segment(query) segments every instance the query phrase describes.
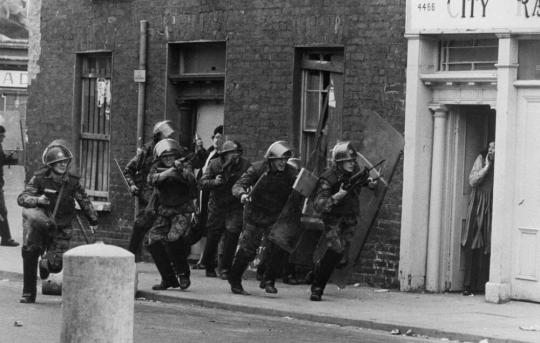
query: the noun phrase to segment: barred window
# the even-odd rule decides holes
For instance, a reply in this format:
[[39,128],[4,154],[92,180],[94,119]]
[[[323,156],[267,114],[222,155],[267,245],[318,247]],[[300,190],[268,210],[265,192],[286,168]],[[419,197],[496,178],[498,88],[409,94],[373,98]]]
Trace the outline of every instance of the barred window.
[[111,64],[112,58],[111,53],[92,53],[80,55],[78,60],[80,73],[78,82],[80,95],[79,110],[80,120],[79,147],[81,182],[91,199],[95,201],[107,201],[109,197],[110,128],[111,104]]

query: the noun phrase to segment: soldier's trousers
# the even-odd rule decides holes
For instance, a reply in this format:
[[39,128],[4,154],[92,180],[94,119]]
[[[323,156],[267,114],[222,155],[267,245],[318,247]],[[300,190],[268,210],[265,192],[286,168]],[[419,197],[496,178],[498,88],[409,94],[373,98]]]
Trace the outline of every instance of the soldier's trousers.
[[[238,250],[235,257],[235,262],[239,257],[250,262],[254,260],[256,256],[258,247],[259,247],[264,236],[268,236],[272,225],[257,225],[245,221],[243,230],[240,236]],[[265,254],[264,263],[265,262],[263,280],[266,282],[275,282],[275,279],[279,276],[284,263],[288,255],[287,252],[272,242],[268,242],[267,250]]]
[[216,267],[216,255],[221,237],[223,237],[223,247],[222,256],[219,266],[221,270],[230,270],[238,242],[239,236],[242,229],[243,219],[243,208],[233,209],[218,209],[213,206],[209,208],[209,214],[207,224],[207,240],[203,254],[203,258],[202,262],[208,271],[213,271]]
[[190,271],[188,262],[186,257],[190,247],[185,244],[182,239],[173,242],[165,241],[155,241],[145,246],[150,253],[162,278],[165,283],[172,284],[174,279],[179,275],[190,276]]
[[315,265],[313,278],[313,282],[311,287],[312,291],[318,289],[322,292],[329,280],[333,271],[340,262],[343,256],[343,254],[330,249],[328,249],[321,260]]
[[63,254],[68,250],[72,232],[71,226],[45,228],[45,227],[32,226],[27,219],[23,216],[23,244],[21,252],[23,260],[23,294],[35,299],[36,294],[37,274],[37,269],[39,256],[43,254],[42,258],[50,273],[59,273],[63,266],[62,262]]
[[130,239],[128,249],[131,252],[136,255],[143,240],[145,235],[150,229],[155,219],[155,214],[154,212],[143,207],[137,214],[133,227],[133,230]]
[[62,269],[63,264],[62,263],[63,255],[69,248],[73,230],[72,226],[55,226],[49,228],[39,227],[35,227],[29,224],[28,220],[23,217],[23,250],[35,252],[39,255],[43,255],[42,258],[47,261],[49,271],[52,273],[59,273]]
[[3,218],[0,218],[0,237],[3,241],[7,241],[11,239],[12,238],[8,221],[7,214],[7,210],[5,202],[4,191],[0,187],[0,216]]

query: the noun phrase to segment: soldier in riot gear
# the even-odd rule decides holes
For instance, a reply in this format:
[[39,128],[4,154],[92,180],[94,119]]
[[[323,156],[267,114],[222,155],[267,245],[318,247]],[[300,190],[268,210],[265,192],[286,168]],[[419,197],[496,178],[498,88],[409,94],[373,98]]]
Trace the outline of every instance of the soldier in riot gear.
[[160,140],[173,136],[175,131],[170,120],[165,120],[155,124],[153,130],[153,137],[151,142],[145,144],[142,148],[138,148],[135,156],[126,165],[123,172],[130,188],[132,195],[137,197],[138,205],[138,209],[129,243],[128,250],[136,256],[144,236],[151,226],[155,217],[153,209],[147,207],[152,197],[153,188],[148,184],[147,179],[149,171],[154,161],[153,149]]
[[181,158],[184,153],[177,141],[169,138],[162,140],[155,145],[154,152],[156,159],[150,170],[148,177],[148,182],[157,191],[159,199],[157,210],[157,217],[148,233],[148,239],[146,243],[146,247],[152,256],[162,278],[161,284],[153,286],[153,290],[164,290],[170,287],[179,287],[183,290],[190,286],[190,271],[187,257],[190,246],[185,240],[189,233],[192,216],[195,210],[194,201],[198,193],[196,182],[191,167],[181,162]]
[[[253,163],[234,185],[232,189],[233,194],[245,205],[244,212],[244,224],[234,262],[228,277],[232,292],[236,294],[247,294],[241,284],[241,278],[249,263],[255,258],[257,250],[263,237],[268,235],[271,227],[277,219],[289,196],[296,177],[297,171],[293,166],[287,164],[287,160],[292,156],[292,152],[285,141],[278,141],[271,144],[264,156],[264,160]],[[275,279],[280,273],[284,258],[288,256],[286,252],[270,241],[266,251],[264,274],[260,286],[268,293],[277,293],[275,286]]]
[[22,249],[23,267],[23,293],[20,303],[35,303],[37,277],[38,259],[40,255],[44,254],[39,264],[39,272],[42,279],[48,278],[49,273],[57,273],[61,271],[63,253],[68,250],[72,232],[72,222],[75,215],[75,201],[77,201],[80,207],[87,217],[92,230],[95,231],[97,223],[97,214],[79,181],[79,177],[68,168],[73,157],[65,142],[60,139],[50,144],[45,150],[42,157],[43,167],[36,171],[17,200],[19,205],[23,207],[23,219],[24,241]]
[[209,191],[207,230],[207,239],[202,262],[206,269],[206,277],[216,277],[215,266],[216,254],[221,237],[223,236],[223,252],[219,268],[222,278],[226,279],[230,269],[242,227],[243,219],[243,206],[239,199],[233,196],[231,190],[235,183],[250,165],[249,161],[241,156],[243,149],[238,141],[226,140],[223,145],[218,158],[211,160],[199,182],[200,188],[204,191]]
[[357,153],[350,142],[340,142],[335,145],[332,151],[332,158],[333,166],[325,171],[320,177],[318,186],[315,192],[314,207],[321,215],[326,230],[322,235],[316,250],[322,250],[321,257],[315,263],[310,300],[315,301],[320,301],[325,287],[334,269],[340,265],[346,263],[346,258],[358,219],[359,213],[359,194],[361,185],[349,188],[345,187],[352,176],[361,170],[357,162]]

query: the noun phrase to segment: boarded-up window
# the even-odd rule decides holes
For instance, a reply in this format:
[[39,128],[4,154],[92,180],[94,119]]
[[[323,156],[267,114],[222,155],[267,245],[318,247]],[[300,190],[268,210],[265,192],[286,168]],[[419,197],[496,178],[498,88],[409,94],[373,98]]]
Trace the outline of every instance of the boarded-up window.
[[110,53],[93,53],[80,56],[80,103],[80,153],[79,151],[80,161],[81,182],[91,199],[97,201],[107,201],[109,197],[110,128],[111,102],[111,62],[112,58]]

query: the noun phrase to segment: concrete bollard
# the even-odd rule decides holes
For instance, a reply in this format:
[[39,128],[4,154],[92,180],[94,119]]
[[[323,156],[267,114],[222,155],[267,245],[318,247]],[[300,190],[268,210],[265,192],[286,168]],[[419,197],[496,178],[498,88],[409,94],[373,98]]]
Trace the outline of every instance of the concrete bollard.
[[133,294],[135,274],[135,264],[134,255],[126,250],[112,245],[107,245],[102,242],[98,242],[94,244],[80,246],[65,252],[63,262],[64,267],[62,291],[63,309],[63,318],[60,343],[84,343],[88,342],[97,343],[133,343],[134,298]]

